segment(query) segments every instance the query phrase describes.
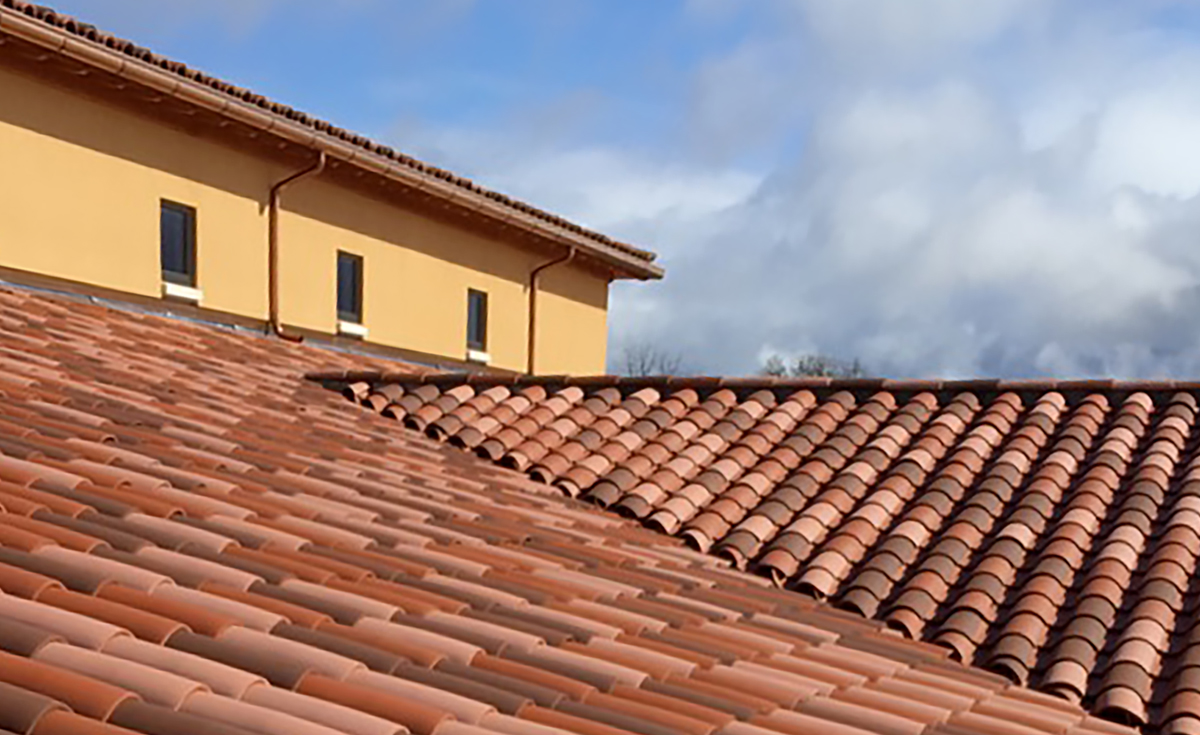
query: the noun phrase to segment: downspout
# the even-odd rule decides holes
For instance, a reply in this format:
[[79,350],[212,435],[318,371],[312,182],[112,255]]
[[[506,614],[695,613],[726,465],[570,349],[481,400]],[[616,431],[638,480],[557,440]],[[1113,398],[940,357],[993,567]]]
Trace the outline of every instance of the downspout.
[[537,308],[537,298],[541,273],[551,267],[562,264],[568,264],[575,258],[576,248],[572,245],[567,254],[561,257],[547,262],[534,269],[530,274],[529,291],[528,326],[527,365],[527,374],[534,375],[536,348]]
[[322,149],[317,160],[313,165],[278,182],[270,190],[269,198],[268,265],[269,291],[269,330],[278,337],[289,341],[298,342],[303,340],[303,336],[286,333],[280,320],[279,277],[279,208],[282,191],[287,187],[307,177],[319,175],[326,166],[326,154]]

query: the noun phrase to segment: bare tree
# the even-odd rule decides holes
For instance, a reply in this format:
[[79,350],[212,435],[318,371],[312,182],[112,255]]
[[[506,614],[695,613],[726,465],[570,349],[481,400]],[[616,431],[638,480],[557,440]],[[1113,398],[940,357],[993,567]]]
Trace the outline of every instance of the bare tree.
[[619,370],[621,374],[632,377],[643,377],[661,375],[678,375],[682,372],[683,359],[679,354],[667,352],[656,346],[648,343],[637,343],[626,347],[622,350]]
[[760,370],[761,374],[772,377],[788,377],[790,373],[790,367],[786,360],[778,355],[771,355],[765,362]]
[[761,372],[766,375],[777,377],[819,377],[842,378],[859,378],[866,377],[867,373],[860,361],[856,358],[847,362],[827,355],[810,354],[800,356],[789,360],[777,355],[771,356],[764,364]]

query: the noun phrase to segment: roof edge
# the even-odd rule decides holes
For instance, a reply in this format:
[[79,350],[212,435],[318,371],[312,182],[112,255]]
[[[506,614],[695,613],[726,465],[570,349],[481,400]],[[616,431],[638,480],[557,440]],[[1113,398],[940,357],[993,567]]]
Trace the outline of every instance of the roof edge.
[[0,35],[11,35],[101,71],[116,75],[307,148],[325,153],[331,158],[393,180],[441,200],[474,211],[563,246],[579,248],[624,276],[647,281],[662,278],[665,270],[655,263],[656,254],[617,240],[423,162],[368,139],[171,60],[49,8],[18,0],[0,0]]
[[413,374],[372,370],[356,371],[309,372],[305,377],[316,382],[421,385],[468,385],[479,388],[498,386],[517,388],[532,386],[562,387],[575,386],[592,389],[611,387],[629,390],[648,388],[675,390],[687,388],[708,392],[723,389],[739,391],[774,390],[816,390],[824,392],[847,391],[857,393],[880,391],[912,393],[926,392],[941,393],[979,392],[993,393],[1014,392],[1059,392],[1072,394],[1093,392],[1128,393],[1200,392],[1200,381],[1088,379],[974,379],[952,380],[894,379],[781,378],[761,376],[743,377],[689,377],[667,376],[629,377],[610,375],[584,376],[557,375],[553,376],[503,375],[460,372],[436,372],[418,376]]

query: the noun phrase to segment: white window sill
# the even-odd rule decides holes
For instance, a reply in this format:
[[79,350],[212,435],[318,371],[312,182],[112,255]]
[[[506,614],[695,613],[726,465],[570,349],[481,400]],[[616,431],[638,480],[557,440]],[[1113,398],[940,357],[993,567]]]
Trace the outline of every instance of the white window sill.
[[467,354],[467,361],[470,362],[486,365],[490,364],[491,359],[490,354],[482,351],[468,349]]
[[337,325],[338,333],[344,335],[361,338],[365,339],[368,335],[368,329],[363,325],[358,323],[343,321],[339,320]]
[[203,299],[203,293],[200,289],[170,282],[163,282],[162,287],[162,292],[164,297],[197,304]]

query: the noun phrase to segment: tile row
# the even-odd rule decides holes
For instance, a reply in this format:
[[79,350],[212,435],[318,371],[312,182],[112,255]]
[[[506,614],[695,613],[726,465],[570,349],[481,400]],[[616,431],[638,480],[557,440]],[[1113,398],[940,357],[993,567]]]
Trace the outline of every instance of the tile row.
[[1200,459],[1196,439],[1197,391],[1168,383],[1130,385],[982,385],[972,392],[902,384],[890,389],[876,381],[687,381],[520,380],[362,372],[321,375],[321,383],[406,427],[518,471],[563,494],[616,512],[792,590],[881,622],[908,638],[935,643],[960,660],[1084,706],[1117,722],[1158,727],[1200,727],[1200,700],[1193,701],[1192,631],[1199,630],[1193,585],[1200,539]]
[[[305,371],[360,368],[369,360],[213,327],[46,295],[0,288],[0,722],[0,731],[35,734],[264,735],[799,735],[817,730],[844,735],[1124,735],[1133,731],[1087,713],[1082,707],[957,662],[943,647],[908,640],[885,625],[785,589],[630,519],[602,511],[547,485],[406,430],[302,378]],[[711,435],[741,446],[785,431],[819,407],[804,396],[762,410],[730,396],[699,399],[664,408],[684,416],[701,409],[714,419],[685,441]],[[643,394],[627,406],[647,417],[662,400]],[[900,408],[884,402],[868,413],[878,423]],[[598,421],[595,436],[614,438],[622,433]],[[565,441],[542,458],[569,455]]]

